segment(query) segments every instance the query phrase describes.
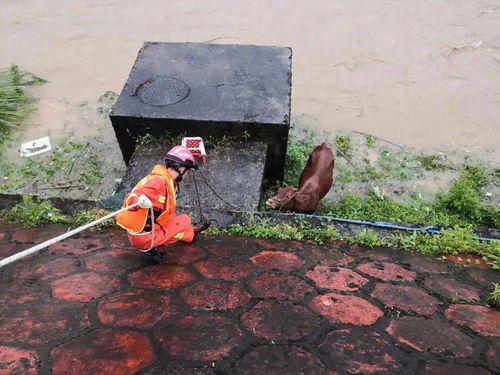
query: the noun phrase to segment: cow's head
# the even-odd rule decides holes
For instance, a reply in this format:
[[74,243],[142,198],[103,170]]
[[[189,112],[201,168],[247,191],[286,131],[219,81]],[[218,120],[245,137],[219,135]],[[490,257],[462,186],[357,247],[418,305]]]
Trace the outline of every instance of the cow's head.
[[283,187],[285,188],[280,188],[277,193],[277,195],[271,198],[266,201],[266,205],[272,208],[272,209],[276,209],[279,210],[289,202],[295,195],[297,191],[297,189],[292,187]]

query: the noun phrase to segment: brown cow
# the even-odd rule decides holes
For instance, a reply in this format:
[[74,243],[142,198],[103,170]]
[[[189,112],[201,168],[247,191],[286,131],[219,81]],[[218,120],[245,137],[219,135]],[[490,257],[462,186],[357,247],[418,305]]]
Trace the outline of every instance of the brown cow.
[[322,145],[315,148],[310,155],[307,164],[302,173],[299,179],[299,188],[288,187],[280,188],[275,197],[268,199],[266,203],[269,207],[282,211],[286,211],[304,213],[314,213],[320,201],[329,191],[333,183],[333,179],[334,157],[332,149],[324,143]]

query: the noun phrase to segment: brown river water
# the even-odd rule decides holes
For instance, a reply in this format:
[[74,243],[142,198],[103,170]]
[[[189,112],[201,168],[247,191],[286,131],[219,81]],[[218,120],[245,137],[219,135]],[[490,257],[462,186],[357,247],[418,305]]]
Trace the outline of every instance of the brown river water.
[[0,4],[0,67],[13,63],[48,80],[46,84],[32,90],[39,99],[38,108],[21,138],[23,142],[47,134],[58,138],[64,131],[79,135],[111,134],[106,120],[88,114],[84,103],[95,104],[98,98],[107,91],[120,92],[143,41],[180,41],[290,46],[293,50],[292,116],[295,121],[331,131],[362,131],[412,147],[443,150],[450,147],[481,153],[491,161],[498,161],[500,157],[496,147],[500,140],[500,0],[366,0],[344,1],[318,0],[206,0],[202,1],[60,0],[2,0]]

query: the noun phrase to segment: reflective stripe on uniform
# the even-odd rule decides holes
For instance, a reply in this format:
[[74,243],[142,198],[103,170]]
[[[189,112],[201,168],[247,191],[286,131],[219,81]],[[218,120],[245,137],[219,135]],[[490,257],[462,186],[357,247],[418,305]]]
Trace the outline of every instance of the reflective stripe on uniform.
[[183,238],[185,233],[184,232],[180,232],[182,233],[179,233],[173,237],[179,240],[183,240],[181,239]]
[[160,203],[165,203],[166,201],[166,196],[159,196],[158,201]]
[[150,176],[147,176],[145,177],[138,182],[140,183],[137,183],[134,189],[138,187],[141,187],[146,184],[146,183],[149,179],[148,177]]

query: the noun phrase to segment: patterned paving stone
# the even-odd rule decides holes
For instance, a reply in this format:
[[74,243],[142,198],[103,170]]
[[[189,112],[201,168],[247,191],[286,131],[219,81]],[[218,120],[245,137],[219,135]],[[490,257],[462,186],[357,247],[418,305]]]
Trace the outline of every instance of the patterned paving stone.
[[445,313],[446,317],[457,324],[467,326],[473,330],[485,336],[491,336],[500,337],[500,311],[485,306],[471,305],[464,305],[456,304],[450,306]]
[[386,332],[393,336],[396,340],[418,351],[425,352],[430,352],[455,357],[470,357],[473,352],[473,339],[451,325],[441,320],[404,316],[393,320],[386,329]]
[[172,297],[168,295],[163,295],[157,292],[150,290],[134,290],[136,291],[125,292],[115,295],[99,302],[97,309],[99,319],[103,324],[112,325],[138,327],[150,327],[162,319],[173,316],[178,310],[178,306],[174,303]]
[[150,266],[135,272],[128,276],[132,284],[136,287],[142,288],[165,289],[176,288],[191,282],[196,278],[189,270],[182,266],[160,265],[153,265],[155,266]]
[[429,362],[431,363],[426,363],[424,368],[419,372],[419,375],[448,375],[452,374],[463,375],[488,375],[493,373],[481,367],[475,367],[459,364],[436,362]]
[[211,279],[220,279],[228,281],[236,281],[246,277],[251,274],[253,270],[253,267],[249,262],[233,259],[213,258],[208,260],[199,262],[195,264],[196,269],[204,276]]
[[377,332],[365,331],[358,331],[354,329],[343,329],[330,332],[320,344],[319,349],[322,354],[330,356],[330,361],[334,363],[337,368],[342,369],[351,374],[373,374],[371,373],[397,374],[401,373],[404,367],[404,363],[402,363],[403,353],[389,343]]
[[480,296],[478,290],[473,287],[460,282],[454,279],[442,276],[432,276],[424,280],[424,285],[427,289],[439,294],[444,297],[451,299],[480,300]]
[[17,252],[17,251],[21,251],[20,249],[18,250],[18,246],[16,243],[13,242],[9,243],[0,245],[0,259],[2,259],[11,255]]
[[447,274],[450,270],[449,263],[447,262],[441,261],[435,258],[427,257],[417,254],[407,255],[403,257],[403,263],[409,264],[412,269],[419,272],[423,273],[440,274]]
[[[480,305],[463,304],[448,306],[444,312],[439,303],[459,287],[482,298],[491,290],[492,282],[499,282],[498,272],[470,265],[466,268],[421,255],[381,248],[366,249],[342,243],[327,243],[320,246],[311,242],[263,241],[240,237],[200,237],[190,244],[179,243],[161,248],[168,255],[165,263],[154,265],[144,262],[140,253],[133,249],[123,230],[104,233],[88,232],[0,271],[0,374],[110,374],[158,375],[285,374],[483,374],[500,370],[499,311]],[[0,232],[7,235],[0,242],[0,254],[21,251],[52,232],[63,233],[67,228],[51,226],[18,234],[17,226],[2,227],[0,222]],[[9,242],[14,235],[22,242]],[[393,309],[402,310],[397,319]],[[317,296],[319,289],[327,291]]]
[[330,249],[311,249],[312,254],[307,256],[309,259],[313,258],[317,258],[320,265],[331,266],[345,266],[353,262],[355,258],[338,250]]
[[257,247],[260,247],[258,252],[262,250],[278,250],[289,249],[287,250],[294,249],[301,249],[306,245],[300,241],[292,240],[287,241],[278,239],[267,238],[269,239],[256,239],[252,240],[257,244]]
[[135,268],[142,264],[141,255],[139,251],[123,250],[111,250],[94,253],[88,256],[84,260],[86,268],[90,270],[116,274],[130,270]]
[[357,291],[370,280],[349,269],[345,268],[340,268],[328,266],[317,266],[312,270],[307,272],[305,276],[314,281],[316,285],[322,288],[343,291]]
[[107,238],[109,243],[109,248],[126,249],[132,249],[134,248],[127,236],[126,232],[122,231],[117,231],[106,235],[105,238]]
[[297,305],[286,303],[261,301],[250,310],[242,315],[241,320],[242,324],[251,330],[257,336],[272,340],[298,340],[309,334],[319,325],[320,321],[318,317],[309,310]]
[[152,363],[154,356],[149,340],[144,336],[135,332],[114,331],[109,329],[99,329],[88,334],[65,343],[52,350],[51,354],[53,365],[52,371],[54,375],[61,375],[102,374],[133,374]]
[[170,355],[193,361],[204,362],[220,360],[228,355],[233,348],[240,344],[242,333],[236,324],[227,317],[212,315],[211,316],[203,315],[197,316],[189,315],[167,326],[156,331],[156,335],[164,348],[168,351]]
[[334,371],[329,371],[318,359],[304,349],[296,346],[287,346],[265,345],[253,349],[237,361],[235,368],[235,374],[242,375],[285,375],[300,374],[333,375]]
[[376,262],[374,263],[368,263],[358,266],[357,269],[365,274],[386,281],[413,281],[417,274],[413,271],[407,270],[402,267],[392,263],[382,262]]
[[488,289],[493,289],[493,283],[500,284],[500,272],[494,270],[474,268],[467,271],[467,275],[475,282]]
[[175,244],[171,246],[166,247],[165,251],[167,258],[167,264],[185,265],[196,262],[202,258],[206,255],[204,251],[198,246],[192,245],[183,244]]
[[0,337],[3,342],[20,342],[30,344],[42,344],[62,339],[72,335],[79,330],[90,326],[87,310],[83,304],[71,302],[54,300],[47,304],[33,303],[22,305],[16,309],[3,311],[0,315]]
[[412,311],[424,315],[431,315],[436,312],[439,302],[434,298],[418,288],[409,286],[385,284],[377,284],[371,294],[371,296],[377,299],[385,305],[391,308],[395,308],[406,311]]
[[72,237],[63,241],[50,246],[48,249],[48,253],[61,255],[64,254],[82,255],[104,248],[103,242],[99,239],[86,235],[81,237]]
[[313,287],[304,280],[297,276],[291,275],[267,274],[261,274],[250,282],[250,287],[255,291],[255,295],[261,297],[274,298],[280,300],[288,300],[297,302],[304,298],[305,296],[313,291]]
[[358,297],[338,294],[334,293],[327,293],[329,294],[320,295],[312,299],[309,305],[314,311],[327,318],[331,323],[341,323],[357,325],[370,325],[374,323],[383,316],[383,312],[377,307],[365,300]]
[[66,227],[51,225],[34,228],[25,230],[17,231],[12,234],[12,241],[20,243],[29,243],[27,244],[36,243],[40,243],[49,239],[57,236],[64,233],[66,231]]
[[42,287],[38,284],[32,282],[26,281],[20,281],[16,280],[11,282],[6,283],[2,283],[2,286],[0,290],[0,310],[5,308],[12,307],[18,304],[27,302],[35,300],[39,298],[42,291]]
[[291,253],[279,251],[264,251],[250,258],[254,264],[255,264],[260,268],[278,271],[289,272],[300,269],[305,263],[301,258]]
[[119,280],[115,277],[102,275],[92,272],[85,272],[66,277],[65,278],[54,281],[50,284],[54,298],[57,298],[67,300],[87,302],[91,300],[113,292],[119,290],[120,286]]
[[77,259],[73,257],[60,257],[48,260],[45,258],[36,257],[38,258],[28,266],[23,263],[18,263],[13,266],[13,277],[20,279],[45,280],[64,276],[79,270],[79,264]]
[[486,354],[486,357],[489,363],[491,363],[495,366],[499,368],[500,368],[500,340],[491,344]]
[[250,240],[246,238],[240,238],[236,241],[230,239],[222,238],[218,239],[212,238],[204,244],[204,248],[211,254],[216,256],[227,257],[231,257],[250,256],[254,255],[257,251],[255,244]]
[[251,296],[237,285],[232,283],[214,282],[200,282],[190,287],[183,289],[180,293],[183,300],[189,305],[195,309],[220,311],[227,310],[233,310],[246,304],[250,301]]
[[29,375],[37,375],[37,369],[38,355],[36,351],[27,350],[6,346],[0,346],[0,375],[14,375],[18,374]]
[[353,255],[357,259],[367,259],[373,262],[385,262],[391,260],[393,256],[391,256],[392,251],[387,249],[373,248],[368,249],[362,246],[358,245],[350,245],[348,250],[349,254]]
[[165,365],[161,365],[150,368],[141,371],[136,375],[217,375],[220,373],[213,370],[215,369],[204,367],[199,367],[195,368],[190,366],[186,366],[181,364],[171,363],[170,361]]

